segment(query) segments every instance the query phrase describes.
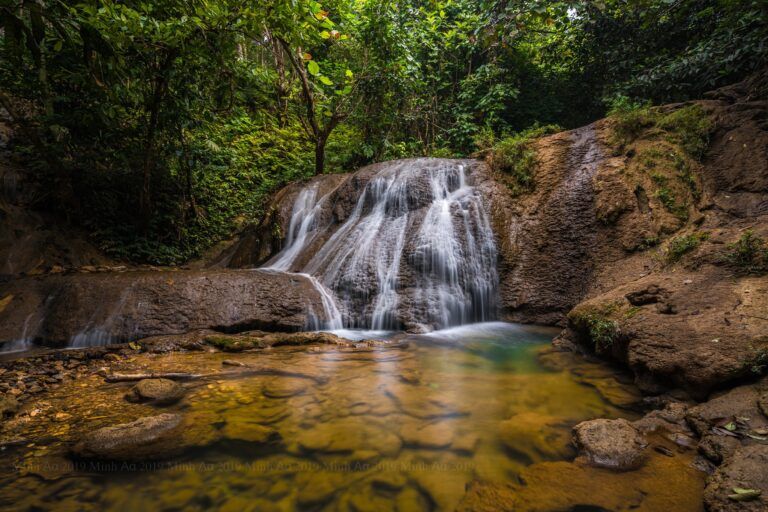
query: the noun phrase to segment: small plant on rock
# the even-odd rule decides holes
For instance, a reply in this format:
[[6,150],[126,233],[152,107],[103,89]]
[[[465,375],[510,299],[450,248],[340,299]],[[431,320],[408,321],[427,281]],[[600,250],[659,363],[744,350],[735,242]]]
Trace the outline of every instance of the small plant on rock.
[[768,273],[768,245],[764,239],[756,234],[751,230],[746,230],[737,242],[728,245],[727,252],[722,256],[723,261],[736,269],[739,273],[746,274],[755,274],[760,275]]
[[685,255],[693,251],[699,246],[701,242],[709,238],[709,234],[704,232],[698,232],[691,234],[677,237],[671,240],[666,252],[665,258],[668,263],[674,263],[680,260]]
[[612,346],[619,337],[620,333],[619,323],[610,316],[617,307],[610,303],[609,305],[584,307],[571,311],[568,316],[569,320],[573,323],[577,330],[585,332],[593,343],[596,350],[603,350]]

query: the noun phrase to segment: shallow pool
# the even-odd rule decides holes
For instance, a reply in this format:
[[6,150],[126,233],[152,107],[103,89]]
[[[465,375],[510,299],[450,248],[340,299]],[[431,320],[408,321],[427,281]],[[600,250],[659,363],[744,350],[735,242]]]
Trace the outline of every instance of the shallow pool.
[[[635,406],[640,396],[626,378],[603,365],[549,348],[554,330],[495,322],[462,327],[420,336],[395,335],[396,346],[344,351],[333,347],[281,348],[237,354],[203,354],[137,355],[126,364],[132,368],[157,371],[222,372],[207,379],[190,382],[183,402],[164,408],[129,403],[122,398],[131,384],[106,384],[96,375],[70,383],[44,398],[37,415],[28,417],[27,444],[5,450],[0,486],[0,508],[75,510],[350,510],[449,511],[457,508],[471,481],[508,483],[520,491],[520,510],[568,510],[585,504],[590,494],[612,493],[615,510],[700,510],[700,479],[689,467],[688,456],[652,458],[646,470],[622,475],[572,464],[571,429],[579,421],[600,417],[638,418]],[[179,412],[188,426],[185,453],[170,460],[134,463],[72,464],[67,454],[69,445],[93,429],[161,412]],[[223,360],[231,360],[291,372],[293,376],[228,376]],[[579,496],[568,479],[581,479]]]

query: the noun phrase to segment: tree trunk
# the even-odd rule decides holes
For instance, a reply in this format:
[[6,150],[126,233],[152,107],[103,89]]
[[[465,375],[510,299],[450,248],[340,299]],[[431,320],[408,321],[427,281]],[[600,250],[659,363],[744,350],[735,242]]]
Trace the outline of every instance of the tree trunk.
[[151,182],[152,170],[155,165],[155,141],[159,118],[159,112],[167,90],[170,71],[177,54],[177,49],[169,49],[162,64],[157,71],[158,75],[154,81],[152,95],[149,102],[149,120],[146,134],[144,154],[142,168],[142,187],[140,195],[139,213],[144,227],[148,224],[151,214]]
[[315,145],[315,175],[320,175],[324,173],[325,149],[327,138],[317,138]]

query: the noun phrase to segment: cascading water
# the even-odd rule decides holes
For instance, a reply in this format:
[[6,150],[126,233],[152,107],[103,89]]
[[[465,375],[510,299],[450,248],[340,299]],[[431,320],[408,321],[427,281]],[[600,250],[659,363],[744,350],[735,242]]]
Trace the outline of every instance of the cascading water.
[[302,190],[295,201],[292,211],[291,219],[286,237],[285,247],[267,268],[278,270],[288,270],[307,243],[310,236],[316,228],[315,224],[317,215],[323,203],[324,197],[318,201],[317,194],[317,184],[315,183]]
[[[300,192],[293,207],[284,249],[262,270],[287,272],[315,233],[317,216],[326,197],[317,198],[317,184],[312,184]],[[325,286],[315,277],[305,273],[297,273],[308,279],[319,293],[323,307],[324,320],[318,317],[315,311],[309,310],[307,327],[313,330],[326,329],[335,330],[343,327],[341,314],[333,296]]]
[[[465,164],[454,160],[418,159],[386,163],[365,185],[351,213],[315,254],[298,258],[325,226],[316,226],[316,219],[328,196],[317,199],[316,183],[302,190],[294,205],[285,247],[267,268],[277,270],[300,272],[313,276],[324,300],[326,323],[323,328],[349,327],[382,330],[412,329],[427,330],[495,319],[497,290],[496,251],[494,237],[479,194],[467,181]],[[296,269],[298,260],[309,262]]]

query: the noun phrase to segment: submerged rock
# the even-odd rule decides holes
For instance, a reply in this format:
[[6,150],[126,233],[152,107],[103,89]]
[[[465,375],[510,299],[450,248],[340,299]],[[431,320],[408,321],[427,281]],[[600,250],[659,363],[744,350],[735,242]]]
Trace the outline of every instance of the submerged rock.
[[7,396],[0,399],[0,419],[10,416],[16,413],[19,407],[19,403],[13,396]]
[[181,385],[170,379],[159,378],[157,379],[145,379],[138,382],[126,397],[129,401],[140,402],[148,402],[154,405],[169,405],[178,402],[184,396],[184,389]]
[[455,512],[513,512],[520,509],[518,509],[515,489],[509,485],[479,481],[475,480],[467,485],[467,490],[465,495],[458,506]]
[[518,483],[474,482],[468,485],[466,495],[456,510],[462,512],[481,512],[502,511],[517,512],[588,511],[593,512],[616,511],[701,511],[702,474],[691,466],[688,457],[668,457],[658,454],[652,454],[646,465],[633,472],[617,472],[571,462],[543,462],[529,465],[520,472]]
[[574,441],[588,462],[594,466],[620,470],[626,470],[635,469],[643,464],[645,456],[643,451],[647,446],[645,439],[631,423],[624,419],[609,420],[605,419],[598,419],[580,423],[574,429]]
[[180,449],[177,438],[182,420],[182,416],[177,414],[161,414],[156,416],[144,417],[129,423],[102,428],[88,434],[78,443],[73,447],[73,452],[77,457],[109,460],[139,460],[161,458],[178,453]]
[[438,422],[440,423],[424,425],[413,423],[409,423],[403,426],[400,431],[400,435],[405,445],[417,448],[430,449],[439,449],[449,447],[453,441],[454,435],[454,426],[446,422]]
[[499,424],[499,435],[500,439],[507,449],[515,454],[523,456],[529,462],[534,462],[542,460],[552,460],[564,458],[572,454],[572,449],[570,445],[570,431],[566,425],[561,419],[535,412],[530,411],[517,414]]
[[207,445],[216,439],[208,417],[185,418],[181,415],[165,413],[159,415],[140,418],[132,422],[105,427],[86,434],[72,449],[72,454],[79,458],[113,461],[136,461],[165,459],[179,454],[190,448]]
[[296,378],[276,378],[267,382],[262,389],[263,396],[270,398],[287,398],[305,393],[308,388],[308,383],[306,379]]
[[278,432],[271,428],[263,426],[257,423],[241,421],[228,421],[224,427],[222,433],[224,438],[230,440],[239,441],[256,444],[265,444],[279,442],[280,436]]
[[335,420],[318,425],[311,429],[300,432],[296,437],[296,442],[303,451],[333,453],[372,450],[386,456],[394,456],[399,452],[402,444],[401,439],[396,435],[382,427],[373,424],[368,421],[360,419],[355,421]]

